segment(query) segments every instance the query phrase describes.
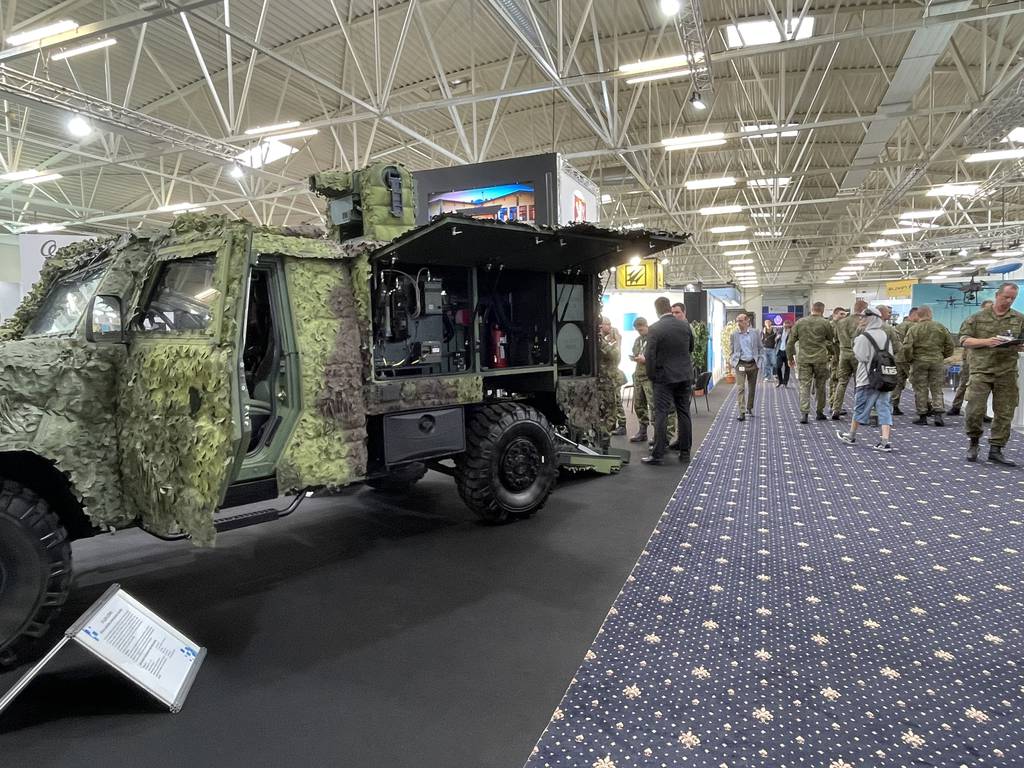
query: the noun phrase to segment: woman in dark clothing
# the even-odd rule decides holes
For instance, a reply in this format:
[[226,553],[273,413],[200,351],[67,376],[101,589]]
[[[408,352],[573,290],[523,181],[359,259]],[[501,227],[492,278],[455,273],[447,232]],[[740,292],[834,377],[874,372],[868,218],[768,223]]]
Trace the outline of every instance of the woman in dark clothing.
[[777,361],[777,345],[778,337],[771,320],[765,319],[764,326],[761,337],[763,352],[762,369],[764,380],[769,380],[774,374]]

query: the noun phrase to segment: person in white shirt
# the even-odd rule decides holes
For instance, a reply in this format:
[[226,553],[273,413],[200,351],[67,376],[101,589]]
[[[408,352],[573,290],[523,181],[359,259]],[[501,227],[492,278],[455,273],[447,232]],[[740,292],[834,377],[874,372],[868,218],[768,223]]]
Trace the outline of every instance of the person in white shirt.
[[889,391],[881,391],[869,385],[869,368],[878,350],[886,349],[889,342],[888,336],[884,329],[881,313],[874,307],[867,307],[863,312],[862,330],[853,339],[853,351],[857,365],[855,383],[855,407],[850,429],[846,432],[837,432],[839,439],[849,444],[855,444],[858,426],[868,424],[872,409],[876,409],[881,432],[881,440],[874,446],[875,450],[891,452],[892,409]]

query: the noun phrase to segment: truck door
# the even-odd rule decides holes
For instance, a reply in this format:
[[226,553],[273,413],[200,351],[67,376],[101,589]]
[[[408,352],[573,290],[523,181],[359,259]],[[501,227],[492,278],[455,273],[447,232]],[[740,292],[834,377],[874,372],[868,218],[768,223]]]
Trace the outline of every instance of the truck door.
[[233,470],[248,444],[250,426],[242,411],[240,352],[251,260],[249,236],[244,227],[236,227],[211,240],[160,249],[130,323],[128,358],[119,383],[119,452],[126,507],[146,529],[163,536],[185,532],[198,544],[212,544],[214,536],[212,516],[221,502]]

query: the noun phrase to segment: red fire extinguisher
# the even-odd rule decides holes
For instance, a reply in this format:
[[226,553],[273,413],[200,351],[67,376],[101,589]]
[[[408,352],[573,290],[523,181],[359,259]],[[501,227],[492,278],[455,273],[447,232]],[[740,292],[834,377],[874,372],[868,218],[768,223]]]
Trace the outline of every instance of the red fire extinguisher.
[[505,333],[496,323],[491,330],[491,345],[492,351],[491,364],[491,368],[504,368],[508,367],[507,349],[507,337]]

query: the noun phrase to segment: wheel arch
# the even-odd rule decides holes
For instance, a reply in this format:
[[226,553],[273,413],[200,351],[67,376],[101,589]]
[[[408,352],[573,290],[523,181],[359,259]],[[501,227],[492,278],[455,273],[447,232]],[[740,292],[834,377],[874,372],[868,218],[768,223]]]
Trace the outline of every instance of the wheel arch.
[[52,511],[56,513],[71,540],[91,537],[97,532],[86,515],[72,482],[53,462],[31,451],[9,451],[0,453],[0,476],[22,483],[48,502]]

